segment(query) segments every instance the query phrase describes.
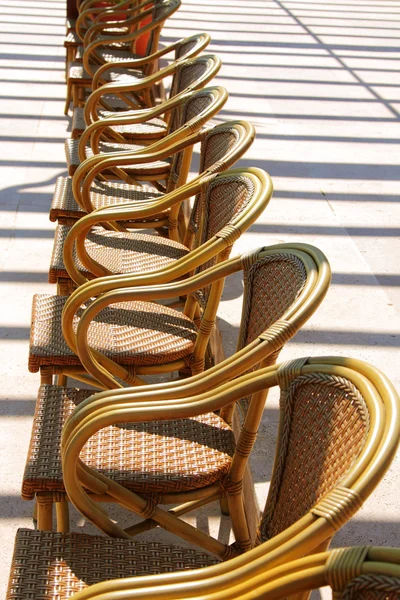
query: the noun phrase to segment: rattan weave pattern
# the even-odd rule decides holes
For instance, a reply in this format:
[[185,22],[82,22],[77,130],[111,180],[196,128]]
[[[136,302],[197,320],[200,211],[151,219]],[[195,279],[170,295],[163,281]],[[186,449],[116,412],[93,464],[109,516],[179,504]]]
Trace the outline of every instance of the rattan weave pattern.
[[[156,137],[160,137],[166,133],[166,122],[160,118],[154,118],[144,123],[140,123],[131,125],[116,126],[112,126],[111,129],[119,133],[123,133],[127,139],[134,138],[137,136]],[[84,118],[84,109],[77,107],[74,110],[72,122],[72,132],[73,138],[80,134],[85,130],[86,126]],[[111,116],[115,116],[115,112],[108,111],[100,108],[97,112],[98,116],[102,119]]]
[[[286,311],[292,304],[301,292],[306,282],[307,276],[303,263],[295,256],[286,254],[276,255],[257,260],[244,274],[244,300],[242,314],[240,334],[238,342],[238,349],[242,348],[253,341],[263,332],[284,315]],[[250,397],[240,399],[239,406],[243,416],[247,413]],[[256,370],[260,365],[255,365],[252,370]]]
[[174,96],[178,93],[183,91],[190,86],[198,81],[204,74],[208,69],[208,65],[205,63],[195,63],[189,62],[181,65],[178,70],[174,76],[171,84],[171,88],[170,97]]
[[[123,302],[109,307],[100,312],[90,326],[88,336],[89,342],[92,347],[102,352],[120,364],[130,365],[137,364],[160,364],[184,358],[192,352],[197,330],[194,322],[181,313],[170,308],[148,302]],[[32,320],[28,366],[31,372],[37,372],[41,366],[80,365],[79,359],[65,343],[61,329],[61,317],[66,298],[61,296],[39,294],[33,297]],[[75,329],[85,304],[75,316],[73,325]]]
[[[231,177],[227,178],[220,176],[209,184],[208,189],[197,196],[195,205],[191,213],[190,226],[196,233],[193,247],[198,247],[224,228],[233,218],[237,218],[251,200],[254,188],[253,183],[250,179],[241,175],[234,178]],[[215,257],[198,267],[197,272],[201,272],[217,263],[217,257]],[[200,292],[197,296],[199,301],[203,304],[207,301],[210,287]]]
[[[134,152],[143,149],[143,145],[131,144],[122,144],[114,142],[110,142],[101,140],[99,144],[99,153],[106,153],[130,151]],[[65,150],[68,169],[79,167],[80,162],[78,151],[79,140],[67,138],[65,142]],[[136,165],[132,168],[137,171],[141,169],[152,174],[163,174],[169,171],[170,165],[170,160],[160,160]],[[92,157],[93,153],[89,145],[86,149],[86,157]],[[129,168],[131,167],[124,165],[123,169],[127,171],[133,170]]]
[[228,125],[225,129],[220,127],[219,130],[211,129],[206,136],[202,144],[201,155],[201,163],[199,171],[204,171],[213,167],[217,162],[221,160],[227,155],[229,151],[233,149],[238,142],[239,136],[238,132]]
[[111,47],[100,47],[96,48],[95,52],[97,56],[101,58],[101,60],[107,63],[110,62],[131,61],[139,56],[132,53],[131,49],[130,44],[127,44],[119,42]]
[[278,534],[304,515],[322,498],[339,483],[363,448],[369,427],[369,417],[367,407],[360,393],[350,381],[334,376],[316,373],[299,376],[293,381],[285,395],[285,413],[281,443],[278,453],[279,461],[271,487],[260,530],[261,540],[264,541]]
[[188,54],[191,50],[195,48],[198,43],[197,39],[193,39],[183,44],[181,44],[176,48],[175,55],[175,60],[177,60],[182,57]]
[[[131,45],[126,43],[118,42],[113,41],[113,48],[105,48],[97,47],[95,51],[96,56],[100,58],[103,53],[115,56],[110,62],[121,61],[128,61],[137,58],[141,58],[137,55],[132,54],[131,49]],[[81,44],[77,49],[75,59],[78,62],[82,62],[84,53],[84,48]]]
[[[102,208],[107,206],[121,204],[129,202],[142,202],[161,197],[162,193],[145,186],[138,186],[114,181],[102,182],[95,179],[91,186],[90,199],[95,208]],[[72,177],[57,177],[56,184],[50,210],[50,221],[56,221],[60,218],[67,218],[78,219],[87,213],[80,208],[73,195],[72,188]],[[165,215],[161,215],[152,216],[151,220],[154,220]]]
[[74,62],[70,64],[68,72],[68,83],[85,82],[90,85],[92,80],[92,76],[85,70],[81,62]]
[[242,330],[242,337],[239,341],[239,348],[243,347],[251,342],[266,329],[272,325],[276,320],[281,318],[299,295],[304,287],[307,277],[304,265],[300,259],[293,255],[284,254],[276,255],[259,260],[253,264],[245,275],[245,301],[243,309]]
[[352,579],[345,588],[342,595],[340,596],[342,600],[400,600],[400,579],[386,575],[370,574],[365,574]]
[[[105,428],[93,435],[83,448],[80,456],[85,464],[135,492],[156,495],[202,488],[222,480],[228,472],[235,447],[233,433],[225,421],[213,413],[186,419],[133,424],[124,424]],[[22,487],[22,497],[31,500],[38,491],[64,491],[60,452],[62,428],[77,404],[90,395],[90,391],[46,385],[39,388],[31,439]]]
[[[69,31],[64,40],[64,47],[79,47],[82,43],[81,39],[75,31]],[[109,34],[116,35],[116,34],[123,35],[129,33],[128,27],[110,27],[103,30],[103,33],[109,35]]]
[[52,532],[44,532],[19,529],[17,534],[8,591],[6,596],[7,600],[68,600],[71,596],[89,585],[110,579],[144,575],[153,575],[157,573],[199,568],[218,563],[218,559],[199,551],[151,542],[141,542],[72,533],[64,534]]
[[[184,256],[190,251],[178,242],[162,237],[143,234],[136,232],[124,232],[108,231],[100,227],[94,227],[86,237],[86,246],[89,256],[108,269],[111,273],[134,273],[147,272],[164,267]],[[49,273],[49,283],[56,283],[59,277],[69,277],[64,265],[63,254],[65,239],[71,227],[64,225],[58,225],[55,232],[53,250]],[[93,278],[92,274],[85,269],[79,260],[76,251],[73,252],[74,261],[80,271],[88,278]]]
[[[144,78],[144,73],[137,69],[129,69],[120,67],[116,67],[111,71],[106,71],[103,77],[106,81],[111,82],[128,83],[133,84]],[[83,64],[80,62],[71,62],[68,71],[68,83],[80,84],[86,86],[90,86],[92,81],[92,76],[84,68]],[[99,67],[98,65],[93,65],[92,68],[93,72],[95,73]],[[136,56],[131,55],[133,59]],[[81,54],[78,52],[77,57]]]

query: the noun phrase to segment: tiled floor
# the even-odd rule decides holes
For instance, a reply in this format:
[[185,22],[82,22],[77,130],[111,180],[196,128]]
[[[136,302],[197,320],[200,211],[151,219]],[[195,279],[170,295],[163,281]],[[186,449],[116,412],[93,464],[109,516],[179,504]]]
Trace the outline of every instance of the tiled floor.
[[[399,385],[400,277],[399,265],[400,119],[400,4],[393,0],[306,0],[182,0],[182,7],[164,29],[164,43],[204,29],[214,38],[209,50],[219,53],[224,64],[216,82],[227,87],[231,98],[214,122],[247,118],[257,127],[257,139],[241,164],[264,167],[274,179],[275,195],[264,215],[241,240],[240,249],[297,239],[318,245],[327,254],[333,269],[333,285],[321,309],[282,353],[282,359],[304,355],[339,354],[360,357],[383,369]],[[54,227],[48,220],[48,210],[56,176],[65,172],[63,141],[68,134],[69,120],[63,116],[64,92],[64,0],[0,0],[0,292],[2,304],[0,316],[0,441],[1,586],[5,587],[16,527],[31,526],[31,505],[19,499],[20,485],[39,377],[26,371],[31,299],[34,293],[54,290],[46,281]],[[399,464],[398,460],[362,510],[335,538],[334,545],[359,543],[393,545],[399,541]],[[267,403],[258,444],[251,462],[260,504],[265,496],[276,422],[276,398]],[[229,281],[219,315],[227,353],[234,350],[240,316],[241,280]],[[202,523],[218,521],[215,511],[199,518]],[[74,528],[88,528],[82,519],[75,517]]]

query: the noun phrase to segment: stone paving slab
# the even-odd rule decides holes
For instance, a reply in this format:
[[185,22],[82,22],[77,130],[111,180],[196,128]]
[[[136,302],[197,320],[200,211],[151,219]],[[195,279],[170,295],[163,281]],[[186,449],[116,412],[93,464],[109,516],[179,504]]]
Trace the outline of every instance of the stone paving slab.
[[[281,354],[282,360],[304,355],[340,354],[362,358],[383,369],[394,382],[399,385],[400,277],[399,269],[400,95],[400,5],[397,1],[351,0],[346,3],[339,0],[247,0],[182,0],[182,6],[164,29],[163,44],[204,29],[214,38],[208,50],[219,53],[224,64],[215,83],[226,86],[231,97],[215,123],[237,118],[252,120],[257,129],[257,139],[241,164],[265,168],[272,175],[276,192],[266,212],[237,245],[237,251],[272,243],[299,240],[317,245],[327,254],[333,269],[333,286],[319,311]],[[66,172],[63,144],[70,122],[62,115],[65,95],[63,38],[65,1],[23,0],[17,3],[0,0],[0,301],[0,385],[0,556],[3,567],[0,577],[0,588],[5,589],[16,527],[31,527],[31,505],[20,500],[20,482],[26,455],[39,376],[27,373],[27,360],[31,300],[33,293],[55,291],[46,281],[54,228],[47,216],[56,177]],[[399,458],[358,515],[336,537],[333,544],[398,544],[399,536]],[[266,497],[276,430],[277,397],[270,394],[251,465],[260,507]],[[227,355],[234,351],[240,317],[241,279],[237,277],[228,281],[220,311],[220,326]],[[220,518],[216,507],[192,517],[199,526],[208,527],[226,541],[231,533],[226,520]],[[92,531],[91,526],[74,513],[72,521],[76,530]],[[153,540],[165,534],[152,532]]]

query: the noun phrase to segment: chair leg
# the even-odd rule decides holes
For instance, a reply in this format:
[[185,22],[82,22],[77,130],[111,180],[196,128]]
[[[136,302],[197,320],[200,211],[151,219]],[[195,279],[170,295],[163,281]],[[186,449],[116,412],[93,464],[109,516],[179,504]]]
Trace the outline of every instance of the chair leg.
[[61,374],[60,373],[57,377],[57,385],[60,387],[66,387],[67,383],[67,375]]
[[77,107],[79,104],[79,93],[78,86],[74,84],[72,84],[72,100],[73,108]]
[[41,381],[41,385],[46,384],[52,385],[53,383],[53,373],[49,370],[44,367],[44,368],[41,369],[40,373]]
[[220,505],[221,514],[229,516],[230,515],[229,508],[229,504],[227,499],[225,495],[224,497],[221,497],[219,501]]
[[43,531],[51,531],[52,529],[53,498],[53,493],[38,493],[36,497],[37,503],[37,526],[38,530]]
[[35,525],[37,524],[38,514],[38,509],[36,497],[34,501],[33,516],[32,514],[33,521]]
[[57,532],[61,533],[65,533],[69,532],[69,510],[68,501],[66,497],[66,498],[55,503],[56,508],[56,512]]
[[228,494],[227,498],[229,506],[229,510],[232,520],[232,526],[236,541],[235,546],[241,553],[251,549],[252,545],[248,526],[244,508],[243,495],[241,492],[237,493]]
[[68,83],[67,88],[67,94],[66,101],[64,109],[64,114],[67,115],[68,115],[69,107],[72,100],[72,88],[71,84]]

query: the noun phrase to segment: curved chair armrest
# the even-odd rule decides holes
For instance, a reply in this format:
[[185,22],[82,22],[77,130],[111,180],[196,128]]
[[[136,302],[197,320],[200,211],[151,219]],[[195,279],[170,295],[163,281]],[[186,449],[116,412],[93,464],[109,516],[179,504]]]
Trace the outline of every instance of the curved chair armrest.
[[[211,94],[214,98],[213,103],[208,106],[206,110],[191,119],[175,131],[167,136],[140,150],[133,153],[129,151],[120,153],[98,154],[92,157],[87,158],[78,168],[74,175],[72,186],[74,197],[79,204],[82,200],[81,185],[84,177],[86,177],[84,186],[89,190],[92,182],[97,173],[108,167],[115,166],[119,164],[129,164],[129,157],[142,155],[148,152],[156,152],[168,148],[201,129],[209,119],[211,119],[222,107],[226,102],[228,98],[228,93],[224,88],[213,86],[215,87],[206,88],[201,92]],[[190,96],[192,92],[179,97],[176,97],[166,102],[171,103],[180,103],[186,96]],[[104,160],[105,162],[101,165],[97,164]],[[118,162],[120,158],[126,162]]]
[[[85,105],[85,112],[84,112],[86,119],[90,114],[90,121],[94,121],[98,118],[96,112],[96,107],[102,96],[109,94],[130,93],[140,92],[150,88],[161,80],[173,74],[179,61],[176,61],[153,74],[143,78],[133,83],[108,82],[96,88],[93,87],[93,91],[88,98]],[[175,99],[174,97],[153,108],[159,108],[159,114],[162,114],[167,103]],[[139,109],[141,113],[146,109]],[[113,62],[113,67],[115,66]]]
[[[115,12],[124,10],[126,15],[127,10],[132,9],[130,10],[135,10],[139,9],[140,3],[136,0],[117,0],[114,6],[111,6],[105,9],[103,7],[103,15],[109,15],[107,14],[113,15]],[[94,19],[94,22],[98,22],[101,18],[101,14]]]
[[[83,47],[85,48],[98,36],[104,32],[103,35],[108,37],[111,44],[112,40],[117,40],[122,35],[127,35],[129,31],[126,15],[126,11],[116,9],[109,12],[109,16],[117,17],[118,15],[122,18],[118,19],[104,20],[104,13],[99,15],[95,21],[85,33],[83,40]],[[116,31],[114,32],[105,30],[113,28],[117,29],[121,28],[125,28],[127,32]]]
[[[97,510],[82,487],[105,493],[121,490],[121,486],[87,467],[79,459],[79,455],[86,441],[98,430],[118,422],[136,422],[191,417],[213,411],[226,404],[234,401],[244,394],[252,394],[263,388],[274,385],[277,381],[276,369],[260,376],[246,377],[245,382],[239,379],[224,385],[212,394],[208,391],[199,396],[183,398],[177,401],[155,401],[147,403],[139,402],[135,405],[113,406],[111,410],[103,409],[99,414],[93,413],[89,418],[75,424],[73,429],[68,438],[63,440],[62,458],[65,487],[71,500],[86,517],[96,521]],[[105,516],[102,511],[101,529],[110,535],[116,535],[120,537],[126,537],[121,529]],[[132,510],[141,512],[146,505],[146,500],[131,492],[126,491],[127,504]],[[185,538],[184,530],[179,533]]]
[[[112,44],[116,42],[129,43],[133,42],[144,33],[158,26],[158,22],[152,22],[139,29],[135,29],[134,31],[114,36],[104,35],[96,36],[96,38],[92,39],[94,35],[98,33],[99,27],[101,28],[102,23],[97,23],[91,26],[87,31],[84,38],[84,44],[85,50],[83,58],[84,61],[86,53],[91,54],[96,47],[103,45]],[[146,17],[151,15],[153,11],[153,7],[143,11],[138,14],[138,8],[134,9],[135,15],[125,20],[117,23],[127,27],[134,27],[140,24]]]
[[[77,354],[77,337],[72,326],[74,315],[81,305],[91,298],[99,296],[84,312],[85,317],[83,321],[81,316],[79,327],[79,339],[85,340],[85,348],[81,348],[79,343],[79,357],[85,360],[85,369],[89,361],[89,373],[101,374],[99,378],[95,376],[105,387],[121,387],[108,373],[104,374],[97,360],[95,368],[92,364],[92,352],[86,341],[87,330],[91,321],[102,308],[111,304],[130,300],[153,301],[184,296],[194,292],[223,278],[241,268],[241,258],[235,258],[224,262],[201,273],[188,278],[183,281],[154,285],[149,285],[133,288],[132,284],[140,286],[144,279],[139,276],[125,275],[104,277],[92,282],[88,282],[78,288],[68,299],[63,310],[62,323],[62,329],[64,337],[71,350]],[[125,379],[131,377],[124,369],[116,365],[118,375]],[[104,357],[104,361],[109,365],[115,365],[115,363]]]
[[[83,43],[87,29],[85,27],[85,22],[87,18],[96,15],[101,16],[104,12],[104,8],[95,7],[93,8],[86,8],[82,11],[80,13],[77,18],[76,23],[76,32],[78,36],[82,41]],[[90,24],[89,28],[92,26]]]
[[151,597],[156,600],[179,597],[183,600],[194,600],[201,594],[201,598],[216,597],[221,600],[251,596],[255,598],[267,598],[272,597],[278,600],[300,594],[329,585],[341,596],[344,588],[352,579],[361,575],[368,575],[373,583],[379,575],[400,578],[399,549],[391,548],[358,547],[340,548],[299,558],[283,552],[281,558],[275,567],[268,566],[268,542],[261,546],[267,560],[263,560],[259,555],[258,548],[251,550],[240,556],[213,566],[188,571],[112,580],[95,584],[76,594],[73,600],[99,600],[105,597],[115,600],[129,591],[129,598],[141,598],[151,590]]
[[[77,34],[84,44],[85,36],[87,31],[85,28],[85,21],[89,16],[92,24],[89,27],[89,29],[95,25],[101,24],[103,29],[106,27],[118,26],[118,22],[114,19],[110,21],[104,20],[104,17],[108,15],[111,17],[117,15],[121,10],[121,15],[125,15],[125,21],[126,19],[126,10],[122,12],[123,8],[132,4],[131,0],[117,1],[115,6],[107,8],[95,6],[91,9],[88,2],[80,11],[76,21],[76,32]],[[91,3],[96,5],[96,0]],[[95,29],[92,31],[96,31],[99,29]],[[92,19],[93,15],[96,18]],[[131,10],[136,10],[135,8]]]
[[95,90],[101,85],[106,85],[105,80],[101,77],[108,71],[116,68],[139,69],[145,66],[150,62],[155,61],[175,50],[182,41],[181,39],[173,44],[159,50],[148,56],[133,59],[130,61],[116,61],[112,63],[108,63],[101,65],[94,75],[92,83],[92,89]]
[[[137,69],[146,65],[150,62],[155,61],[176,50],[187,38],[182,38],[176,42],[163,48],[148,56],[134,59],[131,61],[118,61],[101,65],[94,75],[92,82],[92,89],[94,90],[101,85],[105,85],[105,82],[102,78],[105,72],[118,68],[132,68]],[[197,36],[203,40],[196,50],[196,55],[198,54],[207,47],[211,40],[211,36],[207,32],[203,32],[190,37],[196,38]],[[180,62],[192,56],[191,52],[179,58],[174,62]]]
[[95,208],[92,204],[90,198],[90,188],[96,176],[106,170],[120,166],[128,165],[132,167],[137,164],[149,163],[158,160],[164,160],[171,157],[172,155],[197,142],[201,134],[201,131],[196,131],[190,135],[168,136],[168,139],[160,140],[149,146],[145,146],[142,150],[111,153],[97,154],[84,160],[79,166],[73,177],[72,184],[72,188],[74,196],[77,202],[82,208],[88,212],[92,212]]
[[[251,367],[259,362],[260,351],[254,351],[256,345],[260,345],[260,341],[254,341],[246,347],[246,353],[250,353],[250,359],[243,361],[243,357],[234,356],[211,368],[187,379],[182,379],[166,382],[149,384],[144,387],[137,387],[117,388],[95,393],[77,406],[63,429],[63,444],[68,440],[76,424],[82,422],[93,414],[105,409],[109,410],[116,406],[121,407],[133,404],[166,401],[174,401],[194,395],[207,394],[212,387],[216,387],[231,383],[233,379],[241,375],[244,382],[243,372],[247,371],[247,366]],[[263,374],[275,370],[276,365],[270,365],[263,368]],[[252,377],[251,372],[247,372],[246,377]]]
[[[124,17],[124,18],[119,21],[112,20],[107,22],[107,27],[114,26],[134,27],[135,25],[139,25],[143,17],[152,12],[153,8],[146,0],[144,2],[135,4],[129,8],[125,8],[134,3],[127,1],[106,10],[100,8],[100,12],[94,21],[92,26],[87,31],[84,38],[84,48],[93,40],[93,36],[104,29],[103,25],[106,21],[101,20],[107,15],[114,16],[119,13]],[[115,34],[108,34],[113,38]],[[141,9],[147,9],[144,11]]]
[[[235,354],[225,360],[220,364],[210,368],[207,372],[207,379],[210,387],[221,384],[225,381],[229,381],[241,374],[250,370],[277,350],[293,336],[316,309],[322,301],[329,287],[330,277],[330,269],[325,256],[316,248],[307,244],[291,243],[272,246],[256,250],[251,254],[254,261],[262,260],[271,255],[279,255],[283,252],[297,255],[306,263],[308,257],[314,260],[314,265],[306,267],[308,273],[306,286],[304,286],[299,297],[278,320],[261,333],[251,343],[239,347]],[[166,384],[155,384],[145,390],[156,391],[159,395],[163,391],[174,388],[175,397],[182,397],[186,394],[197,393],[210,388],[203,387],[203,375],[194,375],[189,380],[170,382]],[[88,400],[80,404],[81,409],[91,412],[92,400]],[[118,398],[117,402],[122,402],[122,396],[129,394],[129,390],[123,389],[115,393]],[[104,398],[107,404],[107,393],[97,395],[96,405],[101,406]],[[245,255],[241,259],[242,263],[241,268],[249,269],[249,256]],[[322,362],[320,358],[318,364]]]
[[[98,0],[83,0],[80,4],[78,9],[79,13],[83,11],[84,10],[86,10],[92,6],[98,4]],[[110,7],[108,8],[112,9],[111,5],[118,6],[121,1],[122,0],[108,0]],[[100,10],[105,10],[104,7]]]

